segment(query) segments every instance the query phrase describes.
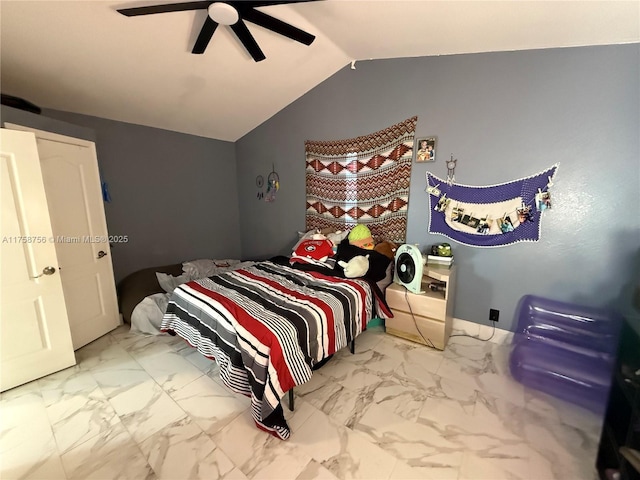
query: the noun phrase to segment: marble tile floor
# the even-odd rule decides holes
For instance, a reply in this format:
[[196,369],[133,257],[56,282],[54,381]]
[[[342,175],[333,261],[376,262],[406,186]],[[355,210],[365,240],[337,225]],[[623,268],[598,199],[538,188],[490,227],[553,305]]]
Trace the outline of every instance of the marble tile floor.
[[465,337],[452,337],[444,353],[387,335],[380,328],[369,330],[357,339],[355,356],[343,348],[304,385],[296,388],[295,413],[284,409],[293,433],[288,441],[279,440],[255,428],[250,415],[249,400],[226,389],[217,376],[217,366],[177,338],[134,335],[124,325],[76,352],[78,365],[3,393],[0,397],[0,477],[4,479],[129,479],[144,480],[167,479],[444,479],[558,479],[595,480],[594,465],[602,419],[587,411],[524,387],[511,379],[508,370],[509,345],[482,341]]

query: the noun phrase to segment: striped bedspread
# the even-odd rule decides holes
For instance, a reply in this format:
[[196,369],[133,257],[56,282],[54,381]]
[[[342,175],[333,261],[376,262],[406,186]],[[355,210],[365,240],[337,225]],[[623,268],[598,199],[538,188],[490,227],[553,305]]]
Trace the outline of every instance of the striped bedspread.
[[187,341],[205,356],[217,359],[223,382],[232,390],[251,397],[252,414],[257,426],[282,439],[288,439],[290,432],[284,417],[280,400],[287,391],[308,381],[311,377],[313,366],[345,346],[366,328],[367,322],[376,316],[387,317],[392,316],[383,299],[376,295],[377,290],[366,280],[340,278],[314,271],[303,271],[268,261],[256,263],[249,267],[181,285],[174,290],[162,323],[162,331],[173,331]]

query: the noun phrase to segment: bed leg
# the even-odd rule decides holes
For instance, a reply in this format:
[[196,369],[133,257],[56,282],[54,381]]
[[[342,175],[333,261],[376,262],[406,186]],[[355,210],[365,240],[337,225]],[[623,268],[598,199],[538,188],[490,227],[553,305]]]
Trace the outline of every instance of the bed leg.
[[294,411],[294,391],[292,387],[289,391],[289,407],[290,411]]
[[353,339],[350,344],[350,350],[352,354],[355,354],[355,339]]

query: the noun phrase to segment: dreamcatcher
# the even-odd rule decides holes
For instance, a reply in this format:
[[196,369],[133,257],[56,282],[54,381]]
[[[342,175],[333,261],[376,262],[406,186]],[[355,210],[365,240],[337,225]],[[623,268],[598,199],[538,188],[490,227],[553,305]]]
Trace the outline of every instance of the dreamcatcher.
[[279,176],[272,165],[272,172],[268,175],[267,180],[267,189],[265,199],[266,202],[273,202],[276,198],[276,194],[280,187],[279,180]]
[[264,179],[262,175],[258,175],[256,178],[256,185],[258,189],[257,195],[257,199],[261,200],[262,199],[264,198],[263,185],[264,187]]

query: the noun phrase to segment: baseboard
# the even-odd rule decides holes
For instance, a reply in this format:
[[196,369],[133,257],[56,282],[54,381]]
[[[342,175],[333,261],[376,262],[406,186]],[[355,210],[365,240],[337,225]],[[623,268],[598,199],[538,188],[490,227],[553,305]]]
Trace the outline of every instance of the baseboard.
[[[489,339],[491,336],[490,342],[498,344],[510,344],[513,339],[513,332],[495,327],[495,333],[493,330],[493,326],[480,324],[457,318],[453,318],[452,335],[458,335],[462,334],[480,338],[481,339]],[[369,329],[377,327],[385,328],[385,321],[380,318],[373,318],[366,327]]]
[[452,335],[463,334],[484,339],[488,339],[493,334],[493,336],[490,341],[497,344],[508,344],[512,342],[513,336],[513,332],[501,329],[496,326],[494,334],[493,330],[494,326],[479,324],[461,319],[453,318]]

